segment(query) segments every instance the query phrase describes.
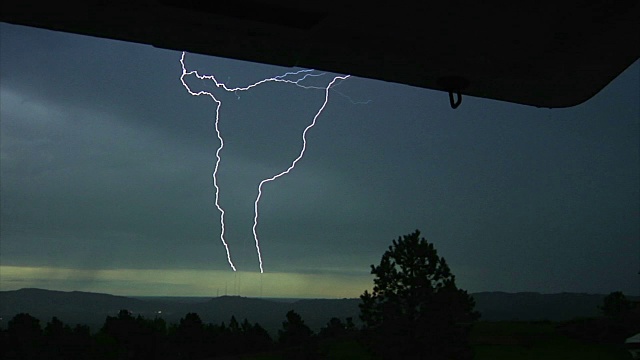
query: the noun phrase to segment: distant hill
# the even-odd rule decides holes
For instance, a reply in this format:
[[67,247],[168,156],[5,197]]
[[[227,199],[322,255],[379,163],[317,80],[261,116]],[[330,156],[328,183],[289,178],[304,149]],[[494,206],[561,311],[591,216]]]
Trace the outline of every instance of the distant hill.
[[[543,294],[532,292],[509,293],[501,292],[483,292],[471,294],[476,301],[476,307],[482,314],[481,320],[496,321],[508,320],[531,321],[543,320],[558,321],[570,320],[580,317],[594,317],[599,315],[598,305],[602,305],[603,299],[606,295],[600,294],[569,293]],[[638,297],[628,297],[632,300]]]
[[121,309],[127,309],[135,313],[149,313],[151,308],[147,302],[127,297],[105,294],[75,291],[67,292],[29,288],[12,291],[0,291],[0,313],[2,327],[6,327],[6,322],[16,314],[24,312],[32,315],[41,320],[41,324],[48,322],[52,316],[56,316],[66,323],[71,324],[81,323],[89,325],[96,330],[103,324],[107,315],[114,315]]
[[234,296],[221,296],[199,304],[193,304],[189,307],[191,312],[196,312],[204,319],[216,319],[216,322],[228,321],[233,314],[239,322],[246,318],[251,322],[257,322],[274,334],[277,334],[277,329],[281,329],[286,314],[289,310],[293,310],[300,314],[305,322],[312,330],[317,331],[326,324],[333,317],[341,318],[352,317],[357,321],[359,312],[358,304],[360,299],[322,299],[300,300],[289,303],[263,299]]
[[[18,313],[25,312],[37,317],[43,325],[55,316],[71,326],[77,323],[88,324],[95,332],[99,329],[108,315],[115,316],[122,308],[149,318],[160,316],[170,323],[176,323],[189,312],[198,313],[205,323],[227,323],[233,314],[239,322],[246,318],[252,323],[258,323],[275,335],[285,319],[285,315],[290,309],[298,312],[309,326],[316,332],[332,317],[345,318],[352,317],[355,323],[359,323],[359,299],[308,299],[289,302],[266,299],[226,296],[198,300],[183,301],[167,298],[137,298],[76,291],[68,292],[38,289],[22,289],[13,291],[0,291],[0,326],[5,327],[8,320]],[[533,321],[538,320],[562,321],[580,317],[598,316],[597,306],[601,304],[605,295],[597,294],[562,293],[558,294],[486,292],[472,294],[476,301],[476,309],[482,313],[482,320],[494,321],[507,320]]]
[[14,291],[4,291],[0,292],[0,312],[5,313],[8,311],[17,312],[34,311],[48,313],[57,311],[68,312],[99,312],[108,313],[125,307],[134,308],[142,308],[146,304],[142,301],[127,297],[106,294],[74,291],[70,292],[47,290],[32,288],[27,288]]
[[275,335],[280,328],[287,312],[292,309],[301,315],[308,326],[317,331],[328,322],[331,317],[347,318],[352,317],[357,324],[359,311],[358,304],[360,299],[316,299],[288,302],[236,296],[224,296],[207,299],[197,302],[193,300],[186,302],[164,298],[153,299],[149,298],[141,299],[105,294],[73,291],[68,292],[28,288],[12,291],[0,291],[0,326],[6,327],[7,321],[17,314],[22,312],[30,314],[41,320],[41,326],[47,323],[54,315],[65,323],[73,325],[79,323],[88,325],[96,332],[104,323],[107,316],[114,316],[122,309],[127,309],[135,315],[139,314],[148,318],[161,317],[170,323],[178,323],[188,312],[195,312],[207,323],[228,322],[232,315],[239,321],[247,319],[252,323],[258,323]]

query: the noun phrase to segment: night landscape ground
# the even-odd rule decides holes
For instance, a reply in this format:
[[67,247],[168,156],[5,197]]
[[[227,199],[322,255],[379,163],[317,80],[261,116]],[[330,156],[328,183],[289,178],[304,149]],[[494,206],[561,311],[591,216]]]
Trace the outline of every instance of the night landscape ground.
[[[232,314],[240,322],[247,318],[250,323],[256,322],[266,329],[272,339],[276,340],[287,310],[295,310],[318,337],[312,350],[321,358],[334,359],[366,359],[375,358],[360,340],[357,332],[327,335],[328,322],[333,316],[342,319],[352,318],[359,329],[358,308],[359,299],[261,299],[230,296],[211,298],[147,297],[141,299],[84,292],[63,292],[38,289],[24,289],[16,291],[0,291],[1,328],[6,331],[8,321],[17,313],[29,313],[38,318],[43,329],[53,316],[72,327],[78,324],[89,324],[94,337],[103,326],[107,316],[115,317],[120,309],[129,309],[133,316],[141,316],[147,319],[163,318],[168,324],[179,324],[187,313],[198,313],[204,324],[225,322],[228,326]],[[607,325],[596,321],[603,318],[599,309],[605,295],[589,294],[576,294],[502,293],[474,293],[478,309],[486,315],[472,327],[470,341],[476,359],[631,359],[620,339],[603,339]],[[287,349],[274,348],[242,355],[246,359],[280,359],[290,357]],[[631,301],[640,300],[630,296]]]

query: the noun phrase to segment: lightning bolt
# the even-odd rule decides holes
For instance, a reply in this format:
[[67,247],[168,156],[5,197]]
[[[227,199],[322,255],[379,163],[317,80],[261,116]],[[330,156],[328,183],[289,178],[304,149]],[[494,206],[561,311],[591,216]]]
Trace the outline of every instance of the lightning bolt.
[[263,264],[257,232],[257,228],[259,215],[258,209],[260,200],[262,195],[262,189],[263,185],[287,174],[294,169],[298,161],[301,160],[305,153],[307,144],[306,137],[307,132],[316,124],[316,121],[328,103],[329,97],[329,90],[338,79],[343,80],[348,79],[349,75],[343,76],[335,76],[325,89],[325,99],[322,105],[313,118],[313,121],[304,130],[302,134],[303,145],[299,154],[287,169],[269,178],[263,180],[259,183],[258,190],[258,194],[254,203],[254,217],[253,232],[256,249],[258,256],[260,271],[262,274],[264,272],[263,268]]
[[[195,96],[205,95],[211,98],[216,104],[214,127],[220,144],[216,151],[216,160],[212,176],[215,193],[215,205],[220,213],[221,232],[220,239],[225,249],[227,256],[227,260],[232,269],[236,272],[236,268],[232,260],[228,244],[225,238],[225,224],[224,220],[225,212],[219,203],[220,189],[218,185],[217,175],[221,158],[220,154],[225,145],[219,127],[219,111],[222,104],[210,91],[193,91],[185,81],[186,76],[194,76],[201,80],[211,80],[217,88],[234,93],[239,97],[238,92],[247,91],[262,84],[270,82],[281,82],[295,85],[305,89],[322,89],[325,93],[324,102],[313,118],[312,122],[305,128],[302,134],[303,145],[299,154],[287,169],[275,175],[260,182],[258,188],[258,194],[254,203],[254,221],[252,230],[259,262],[260,272],[264,273],[260,244],[257,233],[257,228],[259,216],[259,204],[262,194],[263,185],[279,178],[289,173],[303,157],[307,147],[306,134],[313,127],[329,101],[329,91],[338,81],[347,79],[350,75],[335,76],[331,82],[325,87],[305,85],[300,83],[311,77],[317,77],[325,75],[325,73],[316,73],[311,69],[304,69],[261,80],[257,82],[244,87],[228,88],[225,83],[220,82],[212,75],[201,75],[196,70],[188,71],[185,65],[185,52],[183,52],[180,61],[182,69],[180,81],[190,95]],[[288,79],[297,76],[296,80]]]
[[217,174],[221,160],[220,153],[225,145],[219,129],[219,111],[221,103],[212,93],[205,91],[194,92],[187,84],[184,78],[189,75],[194,75],[200,79],[212,79],[217,86],[219,86],[217,80],[212,76],[202,76],[195,71],[187,72],[184,62],[185,52],[183,52],[180,61],[182,68],[182,73],[180,80],[183,85],[191,96],[197,96],[204,95],[208,96],[216,103],[215,120],[214,124],[216,133],[220,144],[216,151],[216,160],[213,173],[212,172],[213,184],[215,191],[215,207],[219,210],[221,227],[220,239],[226,251],[228,263],[235,272],[236,268],[232,260],[228,244],[225,239],[225,225],[224,218],[225,212],[219,203],[219,196],[220,190],[217,181]]

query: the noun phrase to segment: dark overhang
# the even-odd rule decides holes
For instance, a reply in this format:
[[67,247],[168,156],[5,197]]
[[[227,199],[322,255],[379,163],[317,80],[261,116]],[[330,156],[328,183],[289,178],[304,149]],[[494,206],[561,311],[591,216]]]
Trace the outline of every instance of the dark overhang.
[[2,3],[0,21],[48,29],[154,45],[158,47],[277,65],[311,68],[433,89],[541,107],[566,107],[580,104],[593,96],[636,60],[640,54],[640,1],[610,1],[598,0],[539,2],[464,2],[460,1],[414,2],[410,4],[351,1],[333,4],[313,1],[208,1],[200,0],[96,1],[73,2],[63,5],[55,1],[7,0]]

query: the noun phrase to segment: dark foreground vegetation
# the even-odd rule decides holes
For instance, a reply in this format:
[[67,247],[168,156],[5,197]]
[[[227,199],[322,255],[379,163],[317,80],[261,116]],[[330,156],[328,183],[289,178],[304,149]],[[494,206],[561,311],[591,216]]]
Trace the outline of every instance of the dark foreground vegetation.
[[214,324],[204,324],[197,314],[189,313],[176,324],[169,325],[161,318],[148,319],[141,316],[134,316],[126,310],[121,310],[116,317],[107,317],[103,326],[98,332],[91,334],[87,326],[79,325],[72,327],[54,317],[42,328],[38,319],[22,312],[8,322],[8,328],[1,332],[2,343],[0,345],[1,359],[203,359],[225,357],[235,358],[240,355],[279,354],[286,357],[294,357],[311,355],[315,356],[318,344],[328,339],[350,339],[356,332],[350,318],[345,322],[334,317],[318,334],[313,334],[298,314],[292,311],[288,313],[275,342],[266,330],[258,324],[253,324],[246,320],[239,322],[232,316],[228,323]]
[[313,334],[298,314],[292,311],[287,313],[276,341],[258,324],[253,324],[246,320],[239,322],[232,316],[228,323],[214,324],[204,324],[197,313],[189,313],[176,324],[168,324],[161,318],[148,319],[141,316],[134,316],[126,310],[121,310],[116,317],[107,317],[103,326],[98,332],[91,334],[87,326],[79,325],[72,327],[54,317],[42,328],[38,319],[27,314],[18,314],[8,322],[8,328],[1,331],[0,358],[5,359],[202,359],[271,353],[295,357],[315,354],[314,344],[329,339],[347,339],[351,333],[355,334],[355,328],[349,318],[345,322],[334,317],[318,334]]
[[[117,316],[107,318],[104,325],[98,332],[90,333],[89,328],[83,325],[71,326],[54,317],[42,327],[39,320],[27,314],[19,314],[9,321],[8,328],[0,331],[0,359],[236,359],[379,359],[385,357],[371,348],[363,330],[356,328],[350,320],[332,319],[317,333],[312,333],[295,312],[287,313],[282,329],[273,338],[258,324],[253,324],[246,320],[239,322],[234,318],[222,324],[204,324],[196,314],[190,312],[177,324],[167,324],[161,318],[147,319],[122,310]],[[624,325],[612,318],[602,317],[564,322],[491,322],[479,321],[473,325],[470,332],[469,346],[475,360],[523,359],[602,359],[632,359],[623,346],[626,335],[638,330],[639,317],[634,324],[628,323]]]
[[475,300],[465,291],[456,287],[455,278],[443,257],[417,232],[396,239],[382,257],[380,265],[371,267],[375,287],[361,296],[360,315],[362,326],[357,327],[351,318],[333,318],[315,334],[298,313],[292,310],[283,315],[282,327],[272,335],[260,325],[245,319],[239,321],[231,314],[228,322],[205,324],[197,313],[189,312],[176,323],[168,324],[162,317],[146,318],[123,309],[115,316],[108,316],[99,330],[93,334],[87,325],[69,326],[55,316],[42,327],[40,320],[26,313],[16,314],[0,332],[0,358],[5,359],[244,359],[429,359],[433,360],[510,359],[631,359],[624,346],[625,338],[640,332],[640,308],[618,291],[605,297],[599,309],[603,316],[562,322],[495,322],[479,321],[480,314],[475,309]]

